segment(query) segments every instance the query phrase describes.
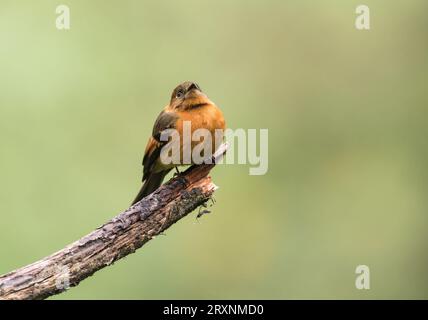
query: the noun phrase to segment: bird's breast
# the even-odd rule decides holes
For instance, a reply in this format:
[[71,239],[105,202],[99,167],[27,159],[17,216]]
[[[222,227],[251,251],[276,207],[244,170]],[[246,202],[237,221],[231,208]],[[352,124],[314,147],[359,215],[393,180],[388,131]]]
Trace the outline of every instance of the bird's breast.
[[[216,105],[211,104],[193,109],[178,112],[179,117],[177,121],[176,128],[181,137],[180,142],[181,152],[184,154],[190,147],[192,151],[194,147],[202,142],[207,145],[207,149],[210,149],[211,153],[214,153],[219,146],[219,142],[223,142],[223,132],[225,128],[225,120],[222,112]],[[198,135],[194,134],[197,129],[207,129],[211,137],[209,140],[205,140],[205,137],[201,137]],[[186,120],[188,126],[190,123],[190,129],[191,137],[185,137],[186,131],[185,126]]]
[[198,129],[206,129],[213,133],[217,129],[225,130],[225,121],[222,113],[220,109],[216,106],[212,104],[209,104],[198,108],[182,111],[177,112],[178,118],[176,128],[181,135],[182,135],[185,121],[189,122],[191,126],[191,133]]

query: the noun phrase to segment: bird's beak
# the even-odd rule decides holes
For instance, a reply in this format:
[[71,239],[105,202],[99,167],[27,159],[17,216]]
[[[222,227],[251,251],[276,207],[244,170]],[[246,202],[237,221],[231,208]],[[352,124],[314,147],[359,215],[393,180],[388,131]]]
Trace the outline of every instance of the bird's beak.
[[190,89],[185,95],[185,98],[188,99],[203,97],[207,97],[203,92],[195,87],[195,88]]

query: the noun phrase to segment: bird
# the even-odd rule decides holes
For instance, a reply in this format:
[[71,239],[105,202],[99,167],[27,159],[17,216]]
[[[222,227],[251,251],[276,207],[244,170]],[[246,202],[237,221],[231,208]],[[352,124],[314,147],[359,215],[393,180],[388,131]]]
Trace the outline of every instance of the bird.
[[[181,137],[183,134],[183,125],[186,121],[190,121],[192,134],[196,129],[205,129],[209,131],[214,138],[216,130],[224,133],[226,126],[225,118],[222,111],[201,89],[198,84],[192,81],[185,81],[177,86],[173,91],[168,105],[162,110],[155,121],[153,128],[151,137],[149,138],[146,146],[142,163],[143,167],[142,187],[132,203],[132,205],[139,201],[156,190],[162,183],[166,175],[174,168],[178,171],[177,166],[182,164],[164,164],[161,160],[161,153],[162,149],[168,142],[160,138],[163,131],[170,129],[175,129]],[[184,139],[180,138],[180,154],[184,154],[187,147],[194,148],[196,144],[193,140],[190,145],[182,143]],[[212,143],[211,150],[214,154],[217,146],[213,138],[211,142]]]

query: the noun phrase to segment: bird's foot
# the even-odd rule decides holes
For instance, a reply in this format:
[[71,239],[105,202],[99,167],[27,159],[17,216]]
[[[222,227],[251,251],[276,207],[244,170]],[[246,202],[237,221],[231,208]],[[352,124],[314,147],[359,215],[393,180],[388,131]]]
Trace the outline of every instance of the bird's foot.
[[182,174],[179,170],[178,167],[175,167],[175,171],[176,171],[173,175],[173,177],[176,177],[181,175]]
[[183,173],[179,171],[177,167],[175,167],[176,172],[173,174],[173,178],[174,178],[186,187],[189,185],[188,180],[185,178]]

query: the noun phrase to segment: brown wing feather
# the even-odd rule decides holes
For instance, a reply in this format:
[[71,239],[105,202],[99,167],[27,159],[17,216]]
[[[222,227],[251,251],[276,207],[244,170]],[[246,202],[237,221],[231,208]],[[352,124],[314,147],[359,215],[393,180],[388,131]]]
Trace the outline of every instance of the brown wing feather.
[[178,117],[175,113],[172,112],[162,111],[157,118],[154,125],[152,133],[152,137],[150,137],[146,147],[143,162],[144,169],[143,170],[143,181],[147,179],[149,175],[153,171],[160,154],[161,149],[166,142],[160,140],[160,136],[162,132],[167,129],[175,128]]

